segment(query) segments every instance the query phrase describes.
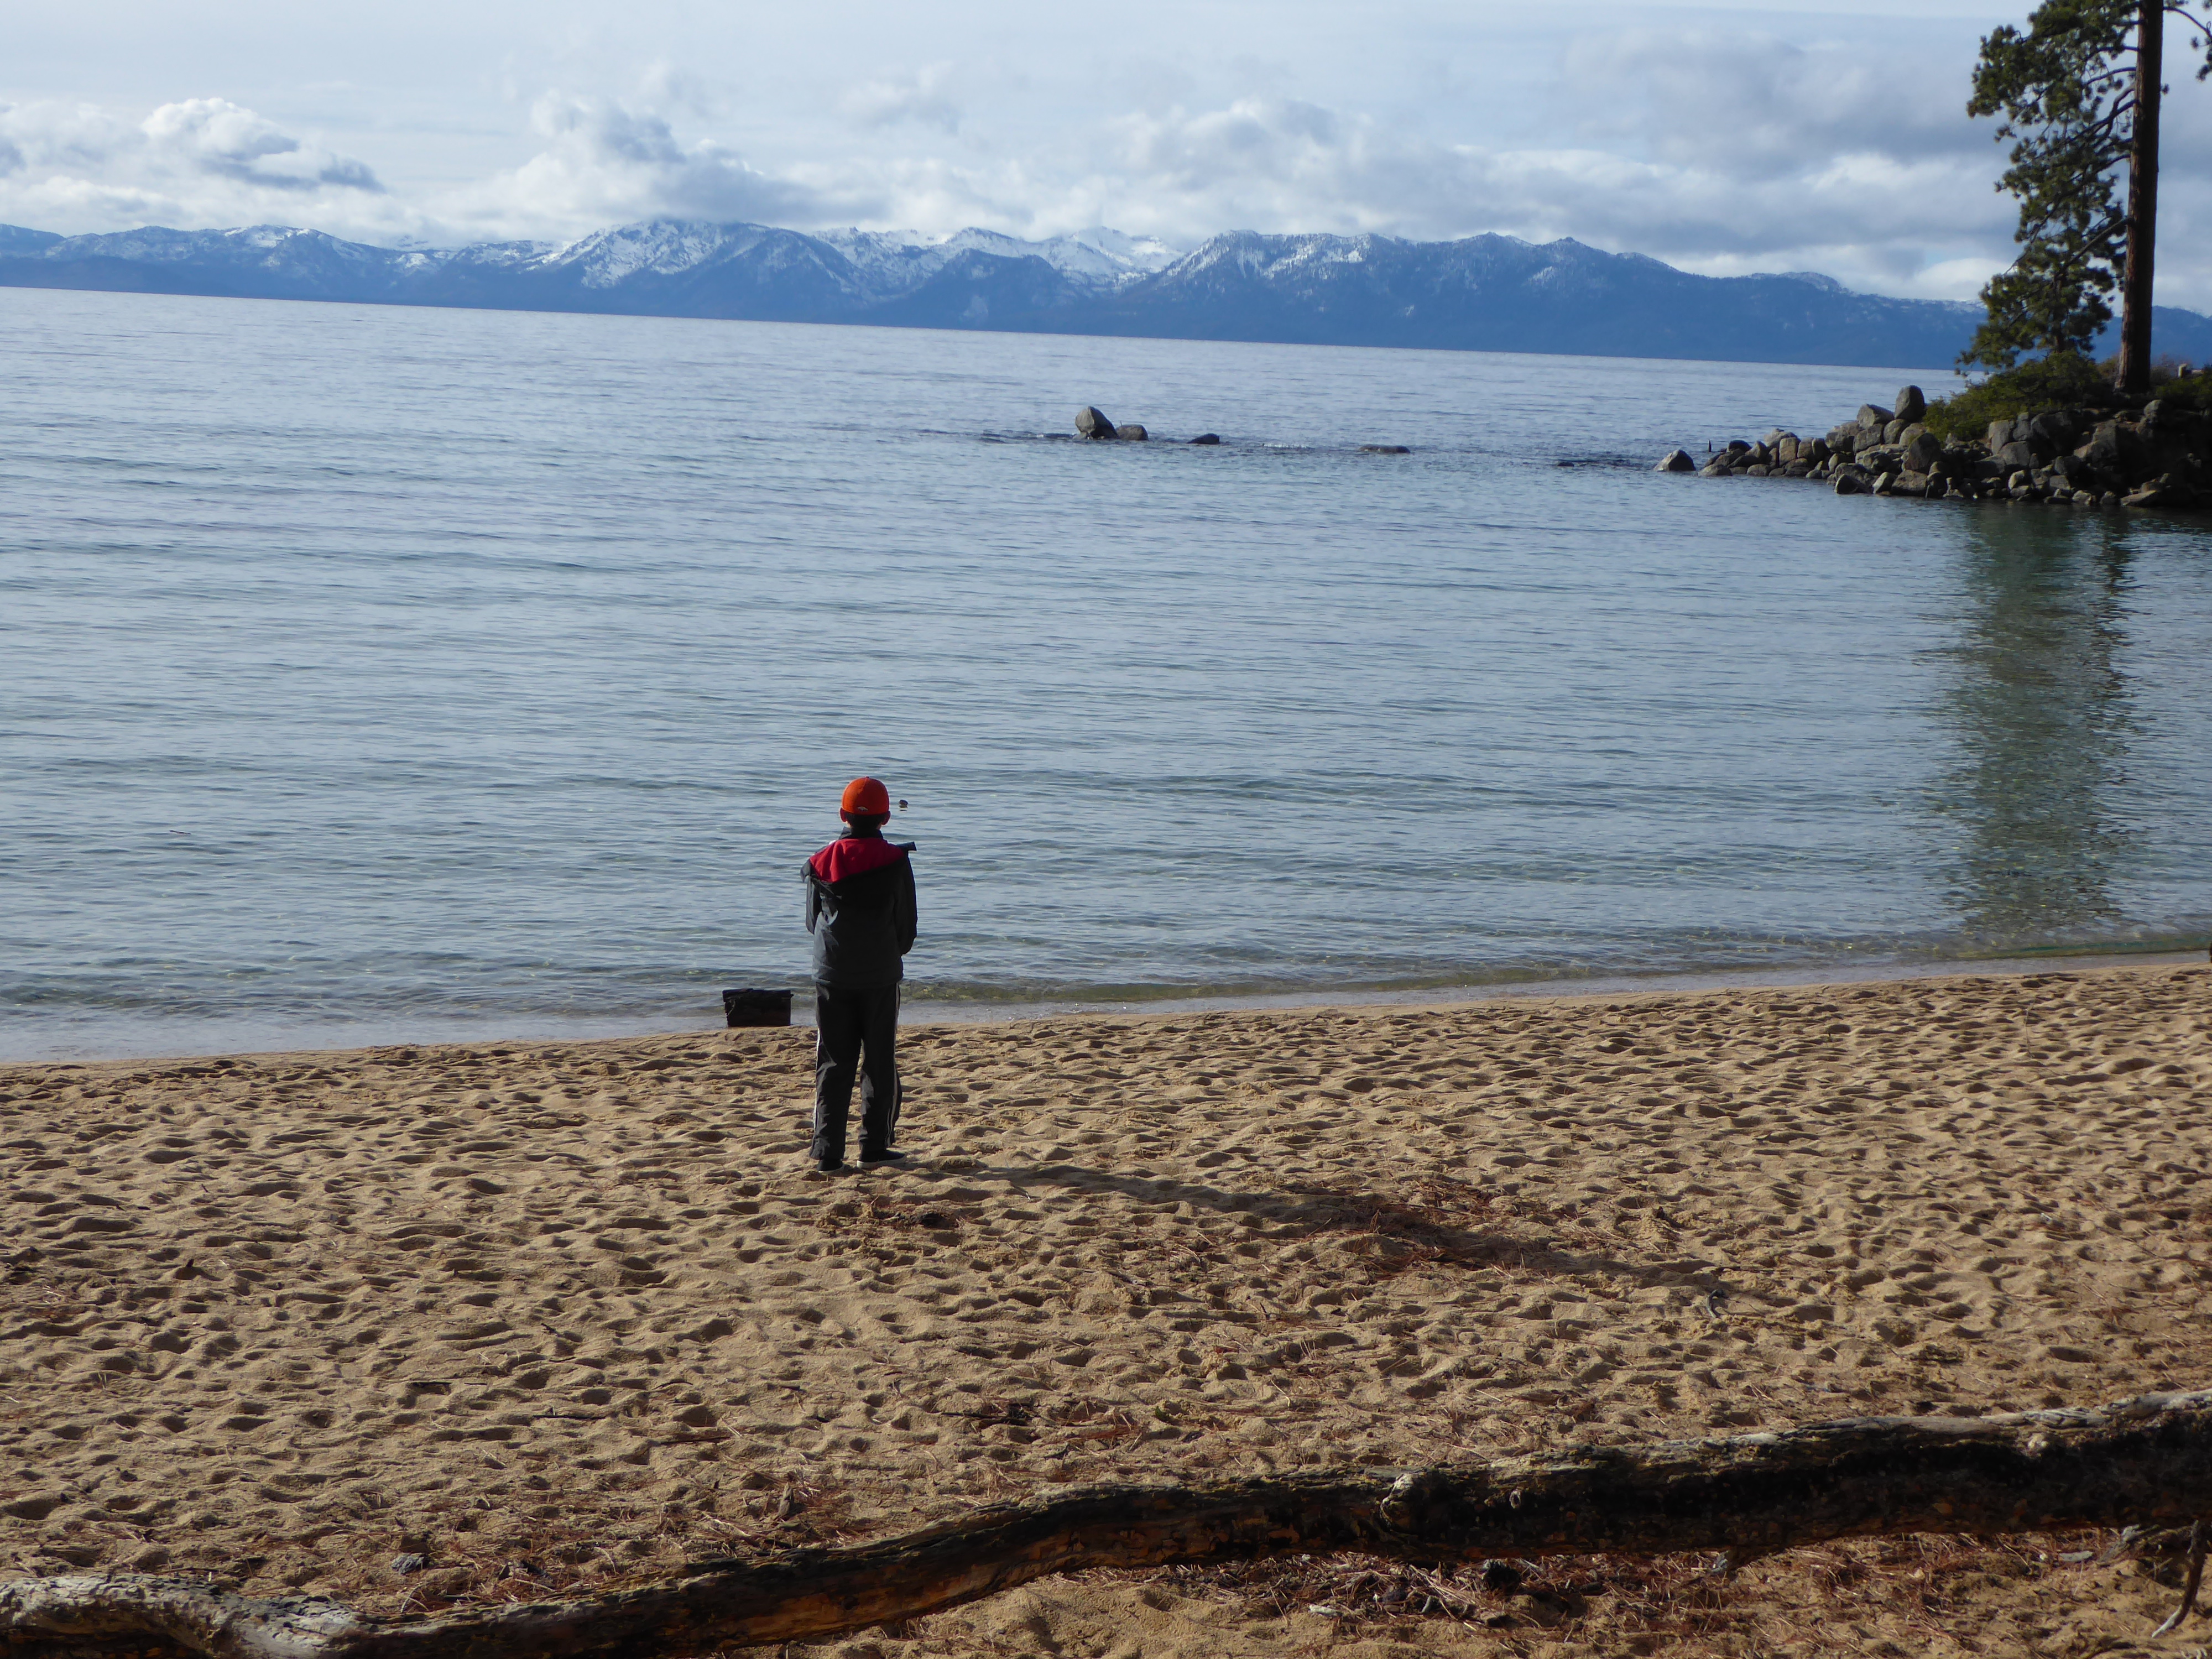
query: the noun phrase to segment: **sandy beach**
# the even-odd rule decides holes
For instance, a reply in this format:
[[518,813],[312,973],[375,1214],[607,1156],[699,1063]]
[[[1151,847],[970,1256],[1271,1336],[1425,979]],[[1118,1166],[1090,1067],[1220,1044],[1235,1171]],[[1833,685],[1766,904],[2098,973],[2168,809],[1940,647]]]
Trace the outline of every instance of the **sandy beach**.
[[[824,1177],[803,1160],[811,1034],[769,1031],[0,1068],[0,1572],[199,1572],[254,1593],[314,1590],[378,1612],[593,1590],[667,1573],[686,1559],[887,1533],[1054,1483],[1431,1461],[1570,1443],[1695,1435],[1858,1414],[2034,1407],[2211,1383],[2212,969],[2161,968],[1394,1008],[1074,1018],[908,1030],[907,1166]],[[1553,1562],[1513,1593],[1422,1583],[1401,1569],[1290,1567],[1050,1580],[991,1601],[793,1654],[1109,1656],[2195,1652],[2212,1625],[2148,1639],[2175,1594],[2133,1563],[2065,1559],[2104,1540],[2073,1536],[1986,1547],[1925,1538],[1797,1551],[1717,1580],[1696,1562]]]

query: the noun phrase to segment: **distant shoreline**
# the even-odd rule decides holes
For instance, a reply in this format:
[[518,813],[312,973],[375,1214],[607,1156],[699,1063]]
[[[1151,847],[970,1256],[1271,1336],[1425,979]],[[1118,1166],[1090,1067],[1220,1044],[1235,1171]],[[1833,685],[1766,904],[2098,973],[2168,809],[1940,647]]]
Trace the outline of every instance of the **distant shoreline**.
[[[1703,277],[1638,254],[1607,252],[1565,238],[1541,246],[1494,234],[1434,243],[1376,236],[1227,233],[1176,258],[1158,248],[1142,258],[1068,237],[1036,244],[975,230],[927,245],[865,232],[819,235],[744,222],[656,220],[604,231],[572,244],[501,243],[441,250],[393,250],[285,226],[185,232],[160,228],[76,237],[0,225],[0,286],[442,307],[909,327],[978,331],[1910,369],[1954,361],[1982,318],[1978,305],[1858,294],[1816,272]],[[2212,317],[2159,307],[2157,349],[2212,359]]]

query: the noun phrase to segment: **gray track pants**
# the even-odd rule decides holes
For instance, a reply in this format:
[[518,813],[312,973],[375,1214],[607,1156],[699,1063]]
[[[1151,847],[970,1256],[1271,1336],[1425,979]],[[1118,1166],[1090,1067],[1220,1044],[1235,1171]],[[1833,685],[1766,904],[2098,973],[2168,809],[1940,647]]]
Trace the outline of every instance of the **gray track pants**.
[[846,1152],[850,1105],[857,1071],[861,1076],[862,1110],[860,1151],[864,1158],[890,1150],[896,1127],[898,1095],[895,1049],[900,988],[897,984],[860,990],[817,984],[817,1067],[811,1151],[814,1158],[842,1161]]

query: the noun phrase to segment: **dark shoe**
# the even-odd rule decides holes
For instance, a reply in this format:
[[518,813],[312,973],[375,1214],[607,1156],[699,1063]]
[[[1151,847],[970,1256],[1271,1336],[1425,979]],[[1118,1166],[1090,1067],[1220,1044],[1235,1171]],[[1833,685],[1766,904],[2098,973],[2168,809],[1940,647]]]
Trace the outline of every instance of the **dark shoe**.
[[816,1166],[818,1170],[824,1173],[834,1173],[844,1168],[843,1158],[824,1156],[816,1158]]
[[885,1149],[876,1151],[863,1150],[860,1161],[863,1166],[905,1161],[906,1154],[896,1150]]

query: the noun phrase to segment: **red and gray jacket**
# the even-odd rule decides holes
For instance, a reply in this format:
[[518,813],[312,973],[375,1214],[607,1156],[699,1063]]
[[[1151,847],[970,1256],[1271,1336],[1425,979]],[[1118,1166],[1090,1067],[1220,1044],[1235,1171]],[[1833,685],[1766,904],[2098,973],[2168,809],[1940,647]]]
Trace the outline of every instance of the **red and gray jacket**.
[[914,844],[889,842],[877,831],[849,831],[813,855],[804,869],[808,890],[806,923],[812,938],[812,975],[818,984],[859,990],[895,984],[902,980],[902,958],[914,945],[918,927],[915,890],[909,856]]

